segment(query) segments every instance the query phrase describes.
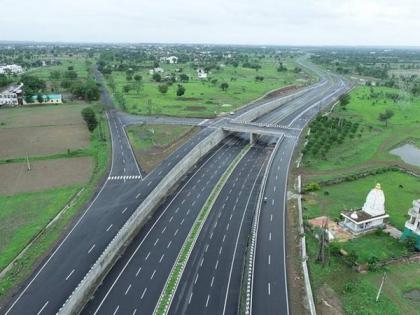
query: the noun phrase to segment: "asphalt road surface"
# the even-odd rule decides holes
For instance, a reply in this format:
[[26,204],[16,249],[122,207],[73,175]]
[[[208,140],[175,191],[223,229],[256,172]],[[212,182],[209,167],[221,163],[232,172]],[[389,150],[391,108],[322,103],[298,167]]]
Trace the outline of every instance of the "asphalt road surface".
[[103,251],[107,245],[137,207],[154,188],[168,171],[189,151],[212,131],[207,129],[200,132],[166,159],[152,172],[145,177],[141,172],[132,152],[121,123],[114,111],[110,108],[108,115],[112,139],[112,164],[109,174],[104,184],[70,230],[38,267],[34,273],[4,308],[0,310],[0,314],[27,314],[28,312],[36,314],[55,314]]
[[245,141],[229,137],[214,152],[209,154],[204,161],[187,180],[157,211],[133,241],[127,250],[105,279],[95,294],[94,298],[86,307],[82,314],[131,314],[135,312],[142,314],[152,314],[161,292],[178,254],[193,224],[197,215],[206,201],[212,189],[232,161],[245,145]]

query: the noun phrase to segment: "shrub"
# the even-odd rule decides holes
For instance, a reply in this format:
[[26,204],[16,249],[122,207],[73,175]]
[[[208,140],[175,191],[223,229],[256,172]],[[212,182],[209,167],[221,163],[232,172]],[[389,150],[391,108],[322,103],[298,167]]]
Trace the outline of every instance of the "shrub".
[[319,184],[315,182],[313,182],[306,184],[304,187],[304,192],[317,191],[321,189],[320,185]]

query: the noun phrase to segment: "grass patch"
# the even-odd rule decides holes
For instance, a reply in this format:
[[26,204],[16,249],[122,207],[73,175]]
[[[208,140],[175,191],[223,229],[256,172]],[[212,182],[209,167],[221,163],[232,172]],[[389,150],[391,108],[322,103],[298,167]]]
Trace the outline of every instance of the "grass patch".
[[[177,75],[176,68],[183,68],[183,73],[189,76],[189,81],[181,84],[186,88],[185,96],[176,97],[177,82],[169,87],[167,93],[163,94],[158,91],[158,83],[154,82],[147,68],[136,72],[143,77],[141,89],[132,81],[127,81],[125,72],[114,71],[107,78],[108,86],[118,95],[123,96],[125,103],[124,109],[133,114],[152,115],[165,115],[187,117],[214,117],[223,112],[229,111],[257,98],[270,90],[294,84],[301,78],[300,84],[304,84],[311,79],[304,73],[299,74],[292,71],[277,72],[277,62],[273,59],[267,58],[261,61],[262,68],[258,71],[248,68],[227,66],[212,70],[208,80],[199,80],[192,64],[160,65],[165,71],[162,76],[173,74]],[[223,92],[219,85],[226,81],[230,87]],[[256,83],[255,76],[263,76],[265,80]],[[131,90],[127,93],[123,89],[126,85],[131,86]],[[229,104],[233,106],[225,109],[223,104]],[[213,84],[211,80],[218,80]],[[289,65],[290,70],[293,65]],[[122,98],[117,96],[117,100]]]
[[174,125],[160,125],[135,125],[127,127],[127,133],[137,160],[142,167],[146,172],[150,172],[152,170],[163,160],[192,137],[199,129],[190,126]]
[[[304,176],[319,179],[333,178],[336,174],[345,174],[361,168],[371,168],[377,166],[400,165],[420,172],[420,168],[406,164],[398,157],[389,153],[391,149],[400,144],[409,141],[416,143],[420,138],[420,98],[411,96],[396,89],[381,87],[370,88],[363,86],[355,88],[350,94],[351,99],[345,110],[340,106],[336,106],[330,117],[348,121],[358,126],[353,138],[347,137],[343,139],[342,143],[335,143],[331,145],[326,155],[321,157],[311,154],[306,154],[303,160]],[[387,127],[378,120],[378,114],[390,108],[395,114],[390,120]],[[337,131],[333,128],[327,131],[332,137]],[[325,128],[318,131],[324,133]]]

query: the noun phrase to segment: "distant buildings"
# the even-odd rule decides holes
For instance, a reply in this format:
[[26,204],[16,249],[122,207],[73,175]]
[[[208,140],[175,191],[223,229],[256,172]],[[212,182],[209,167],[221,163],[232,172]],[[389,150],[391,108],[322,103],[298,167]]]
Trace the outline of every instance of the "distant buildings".
[[23,69],[21,66],[14,64],[10,65],[0,65],[0,74],[18,74],[23,73]]
[[167,57],[161,57],[160,60],[161,62],[165,62],[171,64],[176,64],[178,61],[178,57],[174,56],[171,56]]
[[198,79],[206,79],[208,76],[208,74],[204,69],[200,68],[198,70],[197,68],[197,73]]
[[6,105],[9,106],[14,106],[21,105],[23,104],[22,97],[22,90],[23,84],[18,84],[20,85],[11,85],[7,87],[7,88],[0,92],[0,106]]
[[39,101],[39,96],[36,95],[32,96],[32,103],[37,104],[44,104],[42,103],[49,104],[61,104],[62,102],[62,95],[60,94],[49,94],[47,95],[41,95],[42,99],[42,102]]
[[164,71],[165,70],[159,67],[156,68],[152,69],[149,70],[149,74],[152,75],[155,73],[163,73]]

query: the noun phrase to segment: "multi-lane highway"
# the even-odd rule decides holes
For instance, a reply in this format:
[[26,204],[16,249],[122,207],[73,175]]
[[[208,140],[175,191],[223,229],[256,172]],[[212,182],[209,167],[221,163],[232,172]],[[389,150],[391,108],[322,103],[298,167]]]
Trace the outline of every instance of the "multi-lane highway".
[[[220,192],[194,247],[168,312],[172,314],[237,314],[240,295],[243,266],[252,221],[257,214],[258,228],[253,269],[251,305],[253,314],[288,314],[287,281],[285,259],[285,206],[288,169],[299,131],[319,110],[345,89],[342,80],[330,75],[323,75],[315,88],[257,119],[255,123],[279,124],[294,129],[298,134],[284,139],[273,152],[272,161],[263,193],[266,201],[260,207],[261,211],[255,212],[262,182],[262,178],[277,137],[262,137],[239,163]],[[181,119],[132,117],[110,109],[107,113],[112,138],[112,163],[107,180],[69,232],[2,312],[9,314],[47,314],[55,314],[108,244],[137,207],[171,169],[196,145],[217,128],[222,128],[226,119],[210,120],[185,120]],[[215,185],[246,143],[245,137],[229,136],[196,165],[177,188],[155,212],[114,266],[83,311],[84,314],[152,314],[176,259],[197,216]],[[179,123],[203,126],[202,130],[165,160],[151,174],[145,174],[136,162],[124,130],[124,125],[139,122]],[[248,110],[277,100],[270,99],[257,102],[239,110],[228,119],[234,119]],[[110,105],[109,95],[103,91],[103,99]]]

